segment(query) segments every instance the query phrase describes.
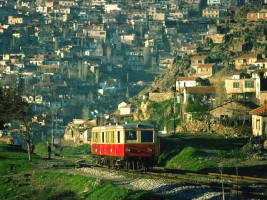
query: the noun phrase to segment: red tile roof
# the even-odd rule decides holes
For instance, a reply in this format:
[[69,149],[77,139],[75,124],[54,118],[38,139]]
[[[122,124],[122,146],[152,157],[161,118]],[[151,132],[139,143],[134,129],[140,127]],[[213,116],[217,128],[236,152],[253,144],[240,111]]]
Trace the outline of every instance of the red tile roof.
[[251,58],[255,58],[258,56],[254,54],[246,54],[244,55],[243,55],[237,58],[238,59],[244,59]]
[[214,63],[210,63],[208,64],[202,64],[197,67],[198,68],[212,68],[214,65]]
[[186,49],[189,50],[191,50],[199,48],[198,46],[190,46]]
[[267,116],[267,104],[263,104],[263,105],[255,109],[250,111],[250,114],[255,115],[260,115]]
[[197,86],[195,87],[188,87],[187,89],[187,93],[192,94],[200,94],[198,95],[203,94],[201,95],[208,94],[215,94],[215,87],[211,86]]
[[178,76],[177,81],[193,81],[199,78],[197,77],[179,77]]
[[207,56],[194,56],[190,59],[192,60],[196,59],[200,60],[198,59],[205,59],[209,57]]

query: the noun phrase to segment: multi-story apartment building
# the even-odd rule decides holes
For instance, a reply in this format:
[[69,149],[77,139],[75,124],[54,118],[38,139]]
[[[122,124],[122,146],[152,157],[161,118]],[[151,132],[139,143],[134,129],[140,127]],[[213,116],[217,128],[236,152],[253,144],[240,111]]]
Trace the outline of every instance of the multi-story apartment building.
[[255,12],[255,13],[253,12],[247,13],[247,21],[261,21],[259,20],[267,21],[267,10],[262,10],[259,12]]
[[208,7],[208,8],[202,10],[202,15],[203,17],[214,18],[225,17],[227,13],[227,11],[225,9],[213,8]]
[[225,80],[225,87],[228,100],[229,99],[241,100],[245,100],[256,101],[256,86],[257,86],[255,78],[251,78],[247,77],[242,74],[236,74],[231,77]]

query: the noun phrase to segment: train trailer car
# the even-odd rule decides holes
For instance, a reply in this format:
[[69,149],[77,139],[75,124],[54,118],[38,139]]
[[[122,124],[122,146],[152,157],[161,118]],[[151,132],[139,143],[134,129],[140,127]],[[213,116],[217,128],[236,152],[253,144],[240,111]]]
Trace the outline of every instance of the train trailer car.
[[121,168],[128,169],[146,169],[155,166],[159,151],[158,131],[155,125],[146,123],[129,123],[121,125],[113,125],[99,126],[92,128],[91,141],[91,150],[92,154],[98,156],[98,161],[100,165],[105,165],[109,167]]

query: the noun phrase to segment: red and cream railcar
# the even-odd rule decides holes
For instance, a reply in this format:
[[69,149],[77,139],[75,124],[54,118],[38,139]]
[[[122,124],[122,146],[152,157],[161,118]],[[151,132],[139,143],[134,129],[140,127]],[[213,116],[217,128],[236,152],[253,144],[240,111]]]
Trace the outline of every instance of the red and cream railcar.
[[155,165],[157,157],[159,153],[159,148],[158,133],[156,128],[154,124],[140,123],[129,123],[121,125],[112,125],[100,126],[92,128],[91,149],[92,154],[99,156],[99,163],[105,165],[124,168],[129,169],[139,169],[145,167],[151,167]]

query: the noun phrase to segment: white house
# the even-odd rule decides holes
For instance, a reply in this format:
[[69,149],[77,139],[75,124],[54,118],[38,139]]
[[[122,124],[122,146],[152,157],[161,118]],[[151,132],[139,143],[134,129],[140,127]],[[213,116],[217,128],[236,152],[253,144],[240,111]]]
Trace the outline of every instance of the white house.
[[117,3],[113,4],[106,4],[105,7],[105,11],[106,13],[110,13],[112,11],[120,11],[121,9],[121,8],[120,4],[115,4]]
[[118,109],[120,113],[120,115],[128,115],[132,113],[133,111],[132,107],[131,109],[131,104],[127,104],[126,102],[123,102],[118,105]]
[[250,110],[250,114],[252,115],[252,130],[253,136],[267,136],[267,104],[263,104],[263,105],[251,111]]
[[179,88],[189,87],[193,87],[201,85],[201,81],[202,79],[198,77],[179,77],[178,79],[177,77],[176,84],[176,90],[179,90]]
[[211,6],[212,5],[221,5],[222,1],[221,3],[221,0],[207,0],[207,5]]

